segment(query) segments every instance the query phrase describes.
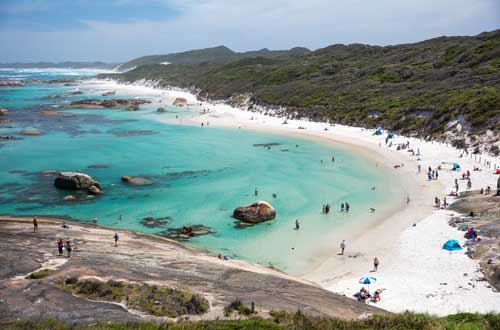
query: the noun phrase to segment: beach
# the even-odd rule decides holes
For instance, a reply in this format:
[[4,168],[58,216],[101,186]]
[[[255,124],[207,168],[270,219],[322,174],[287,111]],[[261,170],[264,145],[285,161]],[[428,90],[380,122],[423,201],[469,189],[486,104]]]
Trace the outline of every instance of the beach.
[[[344,256],[339,256],[338,242],[331,242],[331,248],[323,253],[324,260],[320,266],[307,272],[303,277],[335,292],[351,296],[362,286],[356,282],[363,276],[376,276],[379,281],[370,288],[383,289],[382,299],[377,305],[392,311],[408,310],[443,315],[462,311],[475,312],[500,311],[500,294],[492,289],[487,282],[482,281],[478,263],[470,258],[461,251],[452,253],[442,249],[442,245],[449,239],[456,239],[464,243],[463,233],[447,224],[454,212],[434,209],[434,197],[442,198],[452,190],[454,179],[461,175],[462,171],[451,171],[453,162],[459,162],[462,169],[472,172],[472,190],[495,186],[496,180],[492,167],[500,161],[487,156],[471,155],[461,155],[461,151],[445,144],[398,136],[392,139],[392,148],[385,147],[385,135],[375,136],[373,130],[299,120],[287,120],[287,125],[283,124],[284,119],[239,109],[223,104],[202,103],[201,108],[210,109],[208,113],[184,119],[183,124],[199,125],[203,122],[209,122],[211,127],[228,127],[295,135],[329,143],[346,145],[394,170],[404,183],[406,191],[411,201],[407,204],[402,202],[399,208],[371,227],[348,237],[348,246]],[[101,83],[111,89],[125,89],[134,93],[154,95],[166,103],[173,101],[176,97],[184,97],[196,107],[198,102],[193,94],[182,91],[162,91],[142,86],[122,85],[110,81]],[[427,167],[437,168],[441,164],[438,180],[427,181],[426,172]],[[406,150],[396,151],[396,145],[408,142],[414,151],[419,150],[421,157],[414,156]],[[371,273],[373,257],[378,257],[381,264],[378,273]],[[466,190],[466,182],[460,180],[460,191]],[[421,165],[421,174],[417,173],[417,164]],[[479,167],[481,171],[472,171],[473,167]],[[447,197],[449,203],[453,202],[453,197]],[[489,167],[485,160],[490,161]]]
[[[446,144],[396,135],[390,140],[391,146],[386,145],[387,132],[377,136],[374,130],[302,120],[294,120],[274,117],[271,110],[248,111],[245,107],[236,108],[220,102],[214,103],[199,101],[190,91],[159,89],[155,83],[144,81],[133,84],[123,84],[113,81],[90,78],[79,82],[74,92],[97,97],[111,91],[122,96],[147,99],[152,102],[145,111],[113,113],[113,120],[127,120],[144,117],[149,120],[151,132],[160,131],[162,126],[181,127],[203,127],[202,131],[208,132],[212,129],[231,129],[226,138],[234,137],[242,138],[241,133],[257,133],[265,137],[264,142],[272,142],[279,136],[296,139],[306,145],[330,146],[335,150],[354,154],[373,171],[382,173],[387,182],[370,190],[362,180],[356,180],[354,185],[364,185],[373,197],[384,195],[387,205],[378,203],[372,213],[365,210],[363,222],[350,224],[343,219],[335,204],[332,219],[342,221],[332,230],[320,233],[305,219],[301,219],[301,230],[294,235],[302,234],[302,244],[315,244],[304,251],[294,251],[296,244],[281,237],[283,228],[272,232],[253,232],[254,238],[245,246],[237,246],[243,251],[270,241],[281,248],[270,251],[257,251],[256,260],[234,261],[252,271],[270,269],[265,267],[274,265],[263,263],[263,257],[286,255],[296,259],[291,277],[310,283],[350,298],[364,285],[357,283],[362,276],[373,276],[378,280],[368,288],[372,291],[382,289],[381,300],[376,306],[395,312],[407,310],[442,315],[464,311],[477,312],[500,311],[500,294],[483,281],[478,262],[471,259],[462,251],[448,252],[441,247],[449,239],[456,239],[463,245],[463,233],[447,224],[454,213],[448,210],[439,210],[434,207],[434,197],[442,199],[454,188],[454,179],[459,177],[462,171],[450,171],[454,162],[460,163],[462,170],[472,172],[472,190],[495,186],[497,177],[492,174],[494,164],[500,165],[500,160],[486,157],[482,155],[462,155],[460,151]],[[164,107],[171,109],[176,98],[186,98],[187,106],[175,107],[176,116],[163,116],[153,109]],[[209,241],[192,240],[186,244],[202,249],[208,241],[217,244],[221,237],[208,235],[200,238]],[[129,229],[126,222],[100,221],[99,225]],[[437,169],[441,165],[438,180],[427,180],[427,168]],[[196,214],[196,219],[203,219],[215,211],[208,209]],[[345,254],[340,255],[339,243],[344,239],[348,242]],[[371,272],[375,256],[381,261],[377,272]],[[117,216],[101,208],[104,220]],[[125,213],[133,211],[125,198],[122,203]],[[109,156],[114,159],[124,152],[114,149]],[[466,181],[460,180],[460,191],[466,191]],[[217,211],[226,213],[227,205],[221,205]],[[397,145],[408,144],[408,148],[397,150]],[[143,143],[137,146],[147,150],[151,147]],[[370,207],[371,200],[367,199],[362,207]],[[324,162],[333,167],[328,154]],[[291,227],[295,215],[291,214],[289,221]],[[144,216],[149,216],[149,209],[144,209]],[[291,187],[299,191],[306,186]],[[280,154],[277,163],[281,162],[284,154]],[[342,164],[342,156],[334,161]],[[226,199],[228,195],[217,195],[221,199]],[[482,171],[472,171],[474,167],[479,167]],[[251,229],[266,229],[261,225]],[[101,143],[96,134],[95,144]],[[448,204],[454,201],[447,195]],[[233,244],[241,244],[236,237]],[[228,188],[220,186],[221,193]],[[311,171],[317,168],[308,164]],[[107,185],[116,186],[111,180]],[[83,166],[75,160],[75,166]],[[263,265],[251,265],[257,261]],[[131,165],[127,171],[136,169]],[[207,135],[198,135],[202,140]],[[295,175],[304,175],[298,170]],[[185,198],[192,197],[189,191]],[[254,198],[247,195],[246,200]],[[441,307],[446,301],[446,308]],[[287,179],[285,171],[283,180]],[[152,154],[158,151],[151,149]]]

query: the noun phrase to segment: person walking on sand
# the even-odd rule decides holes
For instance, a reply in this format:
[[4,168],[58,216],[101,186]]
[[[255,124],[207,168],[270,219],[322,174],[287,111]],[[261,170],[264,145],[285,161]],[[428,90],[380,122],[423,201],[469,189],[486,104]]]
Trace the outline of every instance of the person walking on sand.
[[340,244],[341,251],[341,255],[344,255],[344,251],[346,247],[346,242],[347,241],[343,240],[342,241]]
[[66,241],[66,245],[67,257],[70,258],[71,256],[72,249],[71,245],[71,241],[67,240],[69,241]]
[[115,243],[115,247],[117,247],[117,243],[119,239],[119,237],[117,233],[115,232],[114,236],[113,236]]
[[59,256],[63,255],[63,249],[64,243],[62,239],[59,239],[57,242]]
[[34,233],[38,231],[38,225],[37,218],[36,215],[33,219],[33,231]]
[[295,222],[295,230],[299,230],[300,228],[300,226],[299,219],[296,219]]
[[376,256],[374,259],[374,272],[377,272],[379,264],[379,260]]

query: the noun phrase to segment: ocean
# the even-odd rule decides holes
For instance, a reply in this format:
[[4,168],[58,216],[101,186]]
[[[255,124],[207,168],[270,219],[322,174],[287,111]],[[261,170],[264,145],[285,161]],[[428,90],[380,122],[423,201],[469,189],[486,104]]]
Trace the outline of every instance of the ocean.
[[[44,81],[20,87],[0,87],[0,106],[9,110],[9,114],[0,118],[11,120],[0,124],[0,136],[14,136],[13,140],[0,140],[0,214],[69,217],[77,221],[90,222],[97,216],[98,225],[133,230],[167,236],[175,229],[187,225],[202,225],[211,229],[212,233],[189,239],[186,243],[214,254],[221,253],[227,256],[273,266],[288,272],[299,274],[319,264],[326,251],[337,252],[340,240],[351,232],[373,224],[371,207],[381,211],[396,208],[402,203],[403,189],[389,170],[378,166],[376,162],[342,145],[333,145],[298,137],[284,136],[239,129],[191,126],[180,122],[182,118],[196,115],[197,109],[180,109],[164,103],[167,113],[156,113],[157,101],[151,97],[132,93],[101,96],[105,91],[88,84],[50,84]],[[101,183],[105,194],[94,198],[66,202],[63,198],[74,193],[53,187],[54,171],[75,171],[89,174]],[[133,98],[139,96],[156,102],[141,107],[139,111],[112,109],[61,109],[56,107],[71,101],[89,98]],[[277,210],[276,219],[246,228],[238,228],[231,216],[235,207],[252,203],[258,200],[269,201]],[[93,70],[0,70],[0,79],[52,79],[95,75]],[[119,179],[124,175],[144,177],[152,181],[151,185],[135,186],[124,183]],[[26,136],[18,134],[22,129],[39,130],[42,134],[38,136]],[[340,204],[347,201],[352,206],[349,213],[339,211]],[[328,203],[333,207],[329,215],[322,214],[322,205]],[[45,116],[39,112],[47,110],[61,112],[57,115]],[[301,230],[293,230],[295,219],[300,219]],[[160,116],[172,118],[170,125],[159,120]],[[259,191],[258,197],[253,193],[256,187]]]

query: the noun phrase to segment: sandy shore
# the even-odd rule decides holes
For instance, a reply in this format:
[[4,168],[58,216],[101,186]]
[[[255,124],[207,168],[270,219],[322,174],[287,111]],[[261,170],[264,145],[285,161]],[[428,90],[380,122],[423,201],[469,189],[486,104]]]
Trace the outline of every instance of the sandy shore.
[[[463,169],[472,171],[472,190],[496,185],[496,176],[492,174],[493,170],[484,163],[485,159],[500,166],[500,160],[482,156],[460,158],[460,151],[444,144],[397,136],[392,141],[392,148],[385,145],[385,135],[374,136],[372,130],[338,125],[330,126],[325,123],[315,123],[304,120],[288,120],[284,126],[284,119],[234,108],[224,104],[213,104],[203,103],[200,107],[194,95],[180,91],[167,91],[132,85],[120,85],[110,81],[91,81],[86,83],[95,88],[152,97],[160,104],[171,104],[175,97],[185,97],[195,110],[208,109],[208,113],[190,117],[183,124],[199,125],[209,121],[211,127],[225,127],[264,131],[279,134],[290,134],[349,148],[384,165],[394,170],[411,201],[407,204],[404,195],[399,206],[388,214],[378,215],[379,219],[375,224],[358,232],[352,233],[348,238],[348,247],[345,256],[338,255],[338,241],[332,242],[331,249],[325,251],[323,264],[307,272],[303,277],[335,292],[351,296],[360,289],[359,278],[369,275],[377,277],[378,281],[370,289],[384,289],[379,306],[392,311],[412,310],[443,315],[463,311],[500,311],[500,294],[492,290],[487,283],[480,281],[479,267],[477,262],[468,258],[462,251],[450,253],[441,248],[446,239],[457,239],[463,243],[463,234],[447,224],[452,212],[434,209],[434,197],[442,198],[451,191],[455,180],[462,172],[451,171],[452,163],[458,161]],[[396,145],[408,141],[414,150],[420,150],[420,157],[414,156],[406,150],[396,151]],[[426,170],[429,166],[436,169],[440,164],[439,180],[427,181]],[[377,274],[370,273],[373,267],[372,260],[377,255],[381,264]],[[172,119],[164,120],[157,116],[156,120],[172,123]],[[461,180],[460,191],[465,190],[466,184]],[[480,167],[483,171],[473,172],[473,167]],[[398,169],[394,169],[395,164],[405,164]],[[416,170],[421,165],[421,174]],[[449,202],[453,201],[452,197],[447,197]]]

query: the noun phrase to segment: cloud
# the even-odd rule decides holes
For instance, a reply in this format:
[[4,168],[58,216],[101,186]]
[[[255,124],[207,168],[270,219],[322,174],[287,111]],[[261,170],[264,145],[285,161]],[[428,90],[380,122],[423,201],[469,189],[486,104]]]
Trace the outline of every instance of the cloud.
[[[123,61],[137,56],[187,50],[224,44],[232,49],[241,51],[263,48],[279,49],[303,46],[315,49],[335,43],[363,43],[383,45],[412,42],[443,35],[469,35],[498,28],[500,24],[500,2],[493,0],[428,0],[412,1],[390,0],[367,1],[357,0],[287,0],[256,0],[250,1],[228,0],[159,0],[154,3],[169,8],[177,14],[167,19],[152,19],[145,10],[144,15],[123,21],[108,19],[82,19],[85,29],[74,30],[64,29],[53,31],[22,31],[3,26],[0,30],[0,44],[12,46],[0,54],[0,61],[10,61],[17,57],[24,61],[39,59],[48,60],[92,60]],[[114,5],[127,7],[132,0],[115,0]]]

